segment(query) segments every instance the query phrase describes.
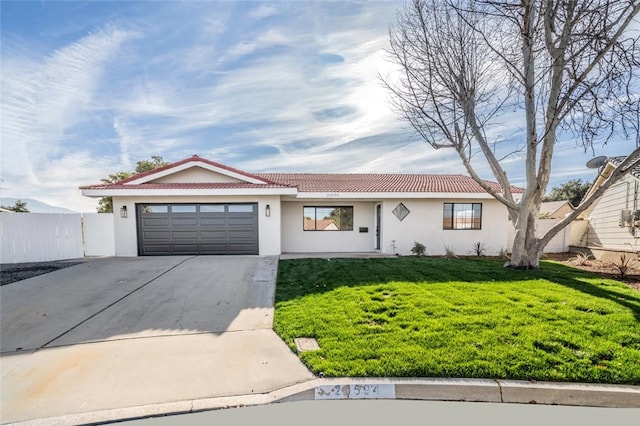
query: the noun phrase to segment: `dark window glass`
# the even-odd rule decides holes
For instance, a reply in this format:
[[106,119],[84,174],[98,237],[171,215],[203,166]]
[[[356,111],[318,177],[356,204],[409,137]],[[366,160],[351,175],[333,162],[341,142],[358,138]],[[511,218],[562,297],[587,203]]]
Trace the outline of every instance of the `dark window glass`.
[[303,230],[308,231],[353,231],[353,206],[342,206],[338,207],[328,206],[305,206],[303,209]]
[[196,205],[172,205],[171,208],[172,213],[196,213]]
[[443,210],[443,229],[481,229],[482,207],[482,203],[444,203]]
[[166,205],[143,205],[142,208],[142,212],[146,214],[159,213],[168,213],[168,206]]

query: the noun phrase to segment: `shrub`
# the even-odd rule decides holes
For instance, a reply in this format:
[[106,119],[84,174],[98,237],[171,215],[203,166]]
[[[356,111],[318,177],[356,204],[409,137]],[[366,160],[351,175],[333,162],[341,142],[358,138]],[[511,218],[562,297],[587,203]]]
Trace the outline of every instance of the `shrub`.
[[417,257],[421,257],[425,255],[426,251],[426,246],[418,242],[414,242],[414,246],[412,247],[411,252]]
[[449,259],[457,257],[453,249],[446,245],[445,246],[445,256],[448,260]]
[[594,257],[590,255],[585,253],[578,253],[574,256],[572,257],[567,261],[571,264],[581,266],[587,266],[591,263],[588,261]]
[[621,279],[625,278],[630,269],[632,265],[633,257],[628,257],[626,253],[621,253],[619,259],[616,261],[612,262],[612,265],[618,270],[619,274],[618,274]]
[[477,255],[475,256],[480,257],[484,255],[485,251],[485,247],[484,243],[479,242],[475,242],[474,244],[473,242],[473,252]]
[[499,253],[499,257],[503,259],[510,259],[510,255],[506,248],[501,248]]

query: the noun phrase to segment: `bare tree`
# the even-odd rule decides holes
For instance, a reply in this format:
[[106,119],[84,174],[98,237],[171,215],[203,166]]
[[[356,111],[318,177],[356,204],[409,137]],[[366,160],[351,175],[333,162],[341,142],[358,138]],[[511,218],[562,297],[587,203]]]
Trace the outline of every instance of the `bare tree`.
[[[637,147],[640,143],[638,134],[640,102],[637,77],[640,54],[638,33],[630,35],[628,29],[640,10],[640,0],[515,0],[489,1],[453,0],[409,0],[398,16],[398,24],[390,33],[390,58],[402,71],[394,81],[388,76],[382,79],[393,94],[396,109],[433,148],[451,148],[456,151],[470,176],[489,193],[507,207],[516,230],[509,266],[517,268],[537,268],[544,247],[556,234],[590,205],[609,187],[640,162],[640,148],[635,149],[611,174],[602,186],[578,206],[575,211],[541,237],[536,232],[540,206],[549,182],[553,154],[559,131],[573,132],[586,150],[597,141],[606,143],[616,134],[635,135]],[[516,196],[502,164],[506,158],[523,160],[526,181],[525,192]],[[522,136],[519,142],[499,142],[494,129],[507,114],[522,122]],[[478,174],[478,164],[487,165],[502,190],[496,193]]]

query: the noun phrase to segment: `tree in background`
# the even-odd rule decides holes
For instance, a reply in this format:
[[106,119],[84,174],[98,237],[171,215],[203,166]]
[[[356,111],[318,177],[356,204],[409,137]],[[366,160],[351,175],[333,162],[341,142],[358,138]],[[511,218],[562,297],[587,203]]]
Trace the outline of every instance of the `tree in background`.
[[544,197],[542,201],[561,201],[566,200],[570,201],[573,206],[579,205],[581,201],[589,190],[591,183],[582,181],[581,179],[573,179],[559,186],[553,187],[549,195]]
[[[142,173],[170,164],[170,163],[163,161],[162,156],[151,156],[151,160],[142,160],[137,162],[136,169],[132,172],[122,171],[109,175],[109,177],[101,179],[101,182],[109,184],[117,183],[134,175]],[[112,197],[103,197],[99,199],[97,211],[99,213],[113,213],[113,202]]]
[[28,213],[29,211],[27,207],[27,203],[21,200],[17,200],[16,202],[15,200],[14,206],[0,206],[3,208],[14,212],[23,213]]
[[[409,0],[399,13],[397,26],[390,31],[389,59],[401,69],[395,79],[383,78],[394,99],[395,108],[432,147],[454,149],[469,175],[486,191],[505,206],[516,230],[507,266],[515,268],[538,268],[543,249],[554,236],[597,199],[607,189],[640,162],[640,147],[619,164],[603,184],[586,199],[569,215],[540,237],[536,232],[540,206],[550,180],[552,159],[560,130],[575,135],[586,150],[596,141],[605,143],[612,137],[633,135],[640,146],[639,126],[640,100],[636,94],[640,64],[640,35],[627,30],[640,10],[640,0],[594,0],[590,2],[558,0]],[[526,182],[523,194],[514,197],[514,191],[503,165],[505,161],[521,161]],[[500,134],[505,122],[516,120],[523,130],[521,137],[504,141]],[[478,165],[491,173],[502,189],[496,192],[478,173]]]

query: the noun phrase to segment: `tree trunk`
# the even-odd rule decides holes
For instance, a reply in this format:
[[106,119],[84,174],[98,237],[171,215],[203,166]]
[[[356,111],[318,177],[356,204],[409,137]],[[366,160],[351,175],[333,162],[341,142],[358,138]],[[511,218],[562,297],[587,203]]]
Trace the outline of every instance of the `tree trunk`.
[[535,208],[533,212],[521,212],[521,218],[526,218],[526,224],[518,224],[512,248],[511,258],[504,266],[517,269],[538,269],[543,247],[539,244],[540,242],[536,235],[536,229],[537,219],[535,215],[537,212]]

